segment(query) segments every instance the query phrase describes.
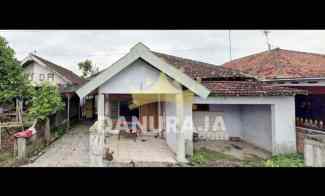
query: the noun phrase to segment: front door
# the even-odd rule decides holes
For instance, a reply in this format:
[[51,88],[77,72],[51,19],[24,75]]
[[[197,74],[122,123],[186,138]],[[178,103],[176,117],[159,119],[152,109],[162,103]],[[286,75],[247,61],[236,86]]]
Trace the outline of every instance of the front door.
[[[143,105],[140,106],[140,121],[144,130],[149,132],[153,130],[151,129],[158,129],[158,105],[156,101],[155,103],[151,103]],[[149,124],[151,123],[152,125]]]

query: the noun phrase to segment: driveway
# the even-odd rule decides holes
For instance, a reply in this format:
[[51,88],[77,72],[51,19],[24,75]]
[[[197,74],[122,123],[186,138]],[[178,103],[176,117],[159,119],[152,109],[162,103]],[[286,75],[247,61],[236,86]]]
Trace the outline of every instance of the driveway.
[[49,146],[45,150],[46,152],[34,162],[31,164],[26,165],[23,167],[85,167],[89,166],[89,159],[88,155],[89,147],[89,138],[88,136],[89,126],[80,124],[74,127],[67,133],[55,142]]
[[[124,138],[123,137],[119,140],[115,134],[108,139],[108,146],[112,152],[114,150],[114,159],[110,167],[131,167],[130,162],[135,162],[137,166],[147,167],[154,166],[161,166],[168,167],[176,164],[175,156],[171,151],[163,139],[146,136],[138,138],[136,142],[132,139]],[[44,148],[45,153],[38,158],[35,162],[22,166],[25,167],[90,167],[89,152],[89,125],[79,124],[71,129],[71,130],[45,149]]]
[[126,163],[134,162],[141,166],[145,166],[150,165],[154,166],[176,164],[176,158],[174,154],[170,149],[167,144],[165,140],[160,138],[156,138],[153,136],[140,136],[136,141],[130,138],[122,138],[118,139],[118,136],[114,135],[108,139],[108,148],[115,153],[112,154],[114,158],[111,166],[119,165],[123,166]]

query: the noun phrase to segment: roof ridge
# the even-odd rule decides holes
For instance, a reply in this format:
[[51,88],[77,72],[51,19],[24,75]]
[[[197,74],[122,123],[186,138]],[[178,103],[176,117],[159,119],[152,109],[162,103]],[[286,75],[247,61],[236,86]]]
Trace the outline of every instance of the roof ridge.
[[155,54],[156,54],[160,55],[158,54],[170,56],[172,57],[181,59],[186,60],[192,61],[194,62],[201,63],[215,67],[216,66],[218,66],[223,67],[220,65],[218,65],[205,62],[192,59],[178,56],[168,54],[154,51],[150,51],[153,52]]
[[221,65],[223,65],[237,61],[244,59],[247,59],[251,57],[263,54],[263,53],[272,52],[275,50],[280,50],[280,48],[275,48],[271,50],[267,50],[260,52],[248,55],[249,56],[244,56],[228,61],[226,61],[226,62]]
[[290,52],[298,53],[303,54],[307,54],[317,56],[325,57],[325,54],[313,52],[309,52],[301,51],[293,50],[285,49],[281,49],[279,50]]
[[71,70],[69,69],[56,64],[37,55],[34,54],[30,54],[34,57],[41,61],[49,66],[52,66],[52,70],[53,69],[57,72],[62,75],[67,79],[74,83],[83,83],[84,81],[83,79]]
[[34,54],[32,54],[33,56],[41,60],[42,61],[44,61],[51,64],[66,70],[76,75],[78,74],[76,74],[71,70],[67,68],[63,67],[52,62],[41,57]]

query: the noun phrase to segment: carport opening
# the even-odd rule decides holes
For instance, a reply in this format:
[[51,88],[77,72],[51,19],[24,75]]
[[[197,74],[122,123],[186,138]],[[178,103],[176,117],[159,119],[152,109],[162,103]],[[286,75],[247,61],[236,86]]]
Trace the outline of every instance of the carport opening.
[[[272,124],[271,105],[263,104],[195,104],[193,107],[193,115],[194,131],[198,134],[200,138],[211,140],[228,140],[232,138],[239,138],[246,142],[268,151],[272,151]],[[208,121],[208,129],[206,125]]]

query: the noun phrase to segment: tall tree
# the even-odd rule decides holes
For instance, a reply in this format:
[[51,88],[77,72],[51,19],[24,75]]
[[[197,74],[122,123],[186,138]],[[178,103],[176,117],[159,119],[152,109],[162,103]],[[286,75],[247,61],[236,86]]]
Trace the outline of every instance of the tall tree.
[[8,46],[8,42],[4,38],[0,36],[0,104],[7,103],[15,101],[15,98],[30,95],[32,87],[28,79],[24,76],[23,69],[18,60],[14,57],[15,53],[13,49]]
[[79,69],[80,70],[82,71],[82,75],[81,77],[85,78],[89,76],[91,76],[99,72],[99,68],[95,66],[92,62],[93,61],[86,59],[88,60],[86,60],[82,62],[78,63]]

